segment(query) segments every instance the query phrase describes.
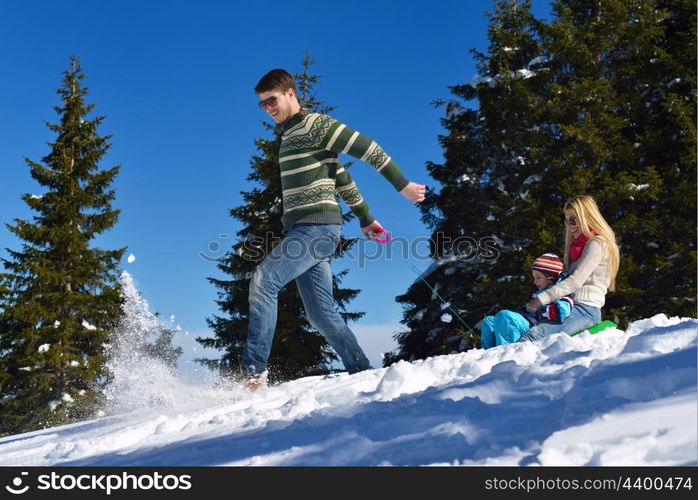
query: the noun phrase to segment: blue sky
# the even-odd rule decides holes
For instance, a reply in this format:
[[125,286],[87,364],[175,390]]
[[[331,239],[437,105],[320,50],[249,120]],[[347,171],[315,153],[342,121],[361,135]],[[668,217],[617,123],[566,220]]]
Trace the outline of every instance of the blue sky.
[[[43,122],[56,122],[57,89],[71,54],[80,56],[95,113],[106,117],[99,133],[112,136],[112,147],[100,167],[121,166],[114,206],[123,210],[118,224],[95,243],[106,248],[126,247],[137,259],[122,266],[132,274],[152,309],[167,317],[174,314],[184,331],[208,337],[205,319],[217,313],[216,290],[205,278],[223,276],[207,256],[217,258],[234,243],[239,224],[228,215],[229,209],[241,203],[240,191],[246,190],[255,138],[267,136],[252,88],[265,72],[277,66],[299,72],[306,51],[315,59],[314,73],[321,75],[318,98],[337,107],[332,115],[377,141],[393,157],[409,179],[439,189],[426,173],[425,162],[443,159],[437,136],[444,132],[438,121],[444,111],[431,105],[435,99],[450,99],[449,86],[468,82],[477,71],[469,49],[486,50],[487,20],[484,13],[492,7],[491,0],[417,2],[361,1],[339,4],[311,0],[306,2],[124,1],[116,2],[16,0],[2,3],[0,56],[4,77],[0,79],[0,211],[2,223],[34,215],[19,198],[22,193],[41,194],[42,190],[30,176],[24,157],[40,162],[54,137]],[[334,270],[351,269],[343,285],[364,290],[350,307],[367,313],[359,323],[351,325],[375,366],[379,351],[392,346],[391,334],[400,328],[401,307],[393,298],[405,292],[416,277],[404,259],[387,256],[377,243],[367,242],[363,251],[383,253],[361,265],[356,258],[335,262]],[[417,209],[368,166],[355,161],[351,172],[376,218],[395,236],[410,242],[430,236]],[[0,256],[6,257],[5,248],[18,249],[20,244],[4,226],[0,228]],[[422,270],[428,266],[425,244],[416,244],[420,254],[409,261]],[[549,8],[546,1],[534,1],[534,14],[546,17]],[[361,236],[357,221],[344,227],[345,236]]]

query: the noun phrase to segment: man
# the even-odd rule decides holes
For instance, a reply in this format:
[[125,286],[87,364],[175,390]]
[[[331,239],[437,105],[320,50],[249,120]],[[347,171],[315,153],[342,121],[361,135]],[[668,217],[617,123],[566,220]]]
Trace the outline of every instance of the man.
[[425,186],[408,181],[394,162],[376,143],[327,115],[306,112],[299,105],[294,78],[286,70],[274,69],[263,77],[254,89],[260,100],[259,105],[283,129],[279,153],[279,161],[283,195],[283,217],[285,236],[257,267],[251,280],[249,294],[249,324],[247,342],[242,354],[243,383],[251,390],[256,390],[266,385],[267,363],[276,326],[278,293],[288,282],[295,279],[310,323],[324,336],[341,359],[349,373],[372,368],[352,332],[336,310],[332,293],[332,274],[329,261],[339,243],[342,218],[335,194],[339,194],[359,219],[362,233],[369,239],[376,238],[382,233],[382,226],[371,214],[349,172],[338,165],[338,153],[347,153],[370,164],[411,202],[424,201]]

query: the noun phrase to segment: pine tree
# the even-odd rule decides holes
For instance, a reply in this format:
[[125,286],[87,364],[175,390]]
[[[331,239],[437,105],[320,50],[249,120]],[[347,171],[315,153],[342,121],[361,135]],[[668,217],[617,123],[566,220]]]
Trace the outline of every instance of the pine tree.
[[[537,23],[531,14],[529,1],[504,0],[495,2],[494,11],[490,14],[488,55],[473,51],[480,73],[467,84],[451,87],[452,94],[458,99],[436,103],[445,107],[446,116],[441,121],[448,134],[438,138],[444,150],[444,164],[426,163],[430,175],[442,185],[438,194],[431,193],[420,206],[425,224],[432,229],[432,255],[435,262],[422,276],[436,292],[419,279],[397,300],[405,305],[402,322],[409,329],[395,336],[400,349],[383,360],[386,365],[401,359],[417,359],[464,350],[478,344],[478,323],[487,314],[504,307],[518,307],[530,288],[522,273],[531,250],[532,240],[528,225],[523,225],[511,216],[516,211],[533,211],[529,190],[539,168],[535,152],[545,140],[539,126],[538,97],[535,90],[545,76],[546,57],[542,55],[537,39]],[[474,110],[466,105],[470,100],[478,100]],[[454,317],[450,309],[455,310],[460,318]],[[447,301],[448,308],[441,302],[441,298]]]
[[54,108],[60,116],[60,123],[47,125],[57,136],[48,155],[39,163],[26,159],[31,175],[47,191],[41,195],[23,195],[22,199],[38,214],[30,221],[17,219],[6,227],[23,242],[21,251],[7,250],[10,257],[2,260],[6,271],[1,275],[0,358],[0,433],[15,433],[68,422],[88,416],[101,398],[101,389],[106,379],[104,346],[108,332],[115,324],[122,312],[117,267],[125,249],[107,250],[91,246],[93,238],[116,225],[119,212],[110,206],[116,195],[110,186],[119,172],[118,166],[105,170],[98,170],[98,164],[108,150],[110,136],[101,136],[96,132],[105,117],[87,118],[95,106],[84,102],[89,90],[81,84],[84,77],[78,58],[71,58],[69,70],[64,71],[63,86],[57,91],[61,98],[61,105]]
[[[196,338],[203,346],[226,350],[220,360],[198,360],[206,366],[233,374],[239,373],[241,355],[246,341],[248,324],[248,296],[249,282],[254,269],[282,237],[282,195],[278,161],[278,151],[281,139],[280,129],[267,122],[263,122],[266,131],[273,134],[273,139],[260,138],[255,141],[259,154],[255,154],[251,161],[252,171],[246,179],[255,185],[250,191],[242,192],[244,204],[230,210],[230,215],[244,225],[237,233],[239,241],[218,263],[218,268],[231,279],[208,278],[219,290],[218,306],[223,314],[206,320],[214,333],[215,338]],[[269,374],[272,381],[282,381],[310,375],[327,373],[338,358],[324,338],[307,321],[299,293],[294,280],[279,293],[277,326],[269,360]],[[315,91],[319,78],[309,72],[313,62],[307,54],[303,62],[303,72],[295,76],[301,106],[310,111],[326,113],[333,109],[317,99]],[[347,311],[347,305],[361,290],[340,288],[341,279],[347,274],[345,270],[333,276],[333,293],[345,321],[358,320],[364,313]],[[339,256],[353,245],[355,240],[342,239],[335,257]],[[354,216],[349,213],[344,216],[345,222]]]
[[[443,165],[429,164],[430,174],[443,185],[440,193],[423,204],[425,223],[448,234],[491,235],[497,241],[496,258],[484,263],[448,262],[436,243],[430,284],[457,307],[470,325],[476,324],[487,313],[520,306],[528,285],[527,271],[532,259],[544,252],[564,253],[564,229],[559,220],[565,200],[580,193],[594,196],[615,232],[622,252],[616,292],[609,292],[603,314],[621,324],[662,312],[673,315],[695,315],[696,214],[696,5],[686,1],[634,0],[559,0],[553,3],[553,19],[547,24],[531,18],[529,1],[496,1],[489,29],[490,46],[487,54],[477,54],[480,74],[468,85],[453,87],[453,93],[463,100],[477,99],[477,110],[464,109],[460,101],[447,102],[444,124],[450,135],[440,138],[446,161]],[[386,363],[466,349],[473,345],[472,338],[460,340],[442,320],[441,304],[419,280],[398,300],[406,304],[404,323],[411,329],[397,338],[402,349]]]
[[579,1],[566,0],[553,3],[555,19],[544,32],[544,43],[554,55],[552,84],[548,87],[550,114],[557,130],[556,146],[551,155],[559,175],[566,166],[566,191],[570,194],[592,194],[616,233],[621,248],[621,264],[616,293],[609,294],[603,313],[621,324],[661,312],[673,315],[695,315],[696,214],[696,15],[694,3],[678,1],[639,0]]

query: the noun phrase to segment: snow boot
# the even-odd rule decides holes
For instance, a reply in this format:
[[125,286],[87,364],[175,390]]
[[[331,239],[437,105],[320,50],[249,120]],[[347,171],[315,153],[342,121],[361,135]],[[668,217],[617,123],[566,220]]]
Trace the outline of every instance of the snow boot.
[[251,392],[255,392],[262,389],[267,387],[267,373],[266,371],[260,374],[249,376],[244,376],[242,379],[242,384],[245,388]]

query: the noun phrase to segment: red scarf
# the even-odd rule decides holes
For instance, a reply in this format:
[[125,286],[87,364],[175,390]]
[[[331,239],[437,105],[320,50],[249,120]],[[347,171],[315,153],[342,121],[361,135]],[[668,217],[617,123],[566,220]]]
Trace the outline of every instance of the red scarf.
[[589,240],[589,237],[585,236],[584,234],[580,234],[571,244],[569,250],[569,262],[571,263],[577,261],[581,256],[584,248],[586,244]]

